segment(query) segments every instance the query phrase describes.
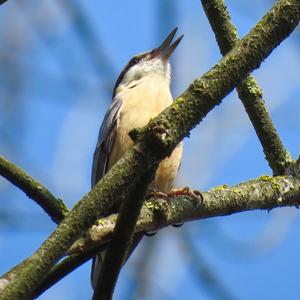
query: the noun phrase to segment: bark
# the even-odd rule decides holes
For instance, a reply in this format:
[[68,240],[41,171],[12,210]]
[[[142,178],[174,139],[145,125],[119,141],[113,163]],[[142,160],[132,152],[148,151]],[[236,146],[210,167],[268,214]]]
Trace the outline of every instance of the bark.
[[[282,176],[272,177],[265,175],[256,179],[231,187],[224,185],[216,187],[206,192],[201,193],[196,191],[194,196],[185,195],[181,196],[175,196],[167,200],[163,198],[155,199],[148,199],[145,203],[141,211],[136,227],[135,232],[152,231],[156,231],[167,226],[174,224],[182,223],[214,217],[225,216],[246,211],[261,209],[266,211],[279,207],[293,206],[298,208],[300,204],[300,177]],[[99,219],[96,225],[91,228],[84,237],[76,241],[69,250],[69,254],[84,252],[92,248],[98,247],[107,243],[110,241],[117,216],[116,213],[105,218]],[[196,196],[201,194],[202,197]]]
[[45,212],[50,216],[54,223],[58,223],[66,216],[68,212],[68,208],[61,199],[57,198],[46,188],[32,177],[11,162],[0,156],[0,175],[1,175],[13,184],[19,188],[30,198],[40,205]]
[[[292,162],[292,158],[284,146],[273,124],[262,97],[262,90],[259,86],[254,77],[250,73],[237,87],[237,91],[252,124],[261,143],[268,162],[272,170],[274,175],[282,175],[286,173],[289,166]],[[239,39],[236,27],[233,24],[223,0],[201,0],[204,9],[216,37],[216,39],[222,54],[225,55],[238,43]]]

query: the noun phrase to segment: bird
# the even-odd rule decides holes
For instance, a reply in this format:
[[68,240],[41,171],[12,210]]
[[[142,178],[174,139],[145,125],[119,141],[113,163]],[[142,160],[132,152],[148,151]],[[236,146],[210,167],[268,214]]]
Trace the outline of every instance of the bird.
[[[177,31],[177,27],[170,32],[160,46],[148,52],[136,55],[130,60],[120,74],[114,86],[111,105],[105,115],[99,131],[98,139],[93,158],[91,182],[92,188],[124,154],[132,145],[132,141],[128,134],[132,129],[145,126],[151,119],[155,117],[173,102],[173,98],[170,91],[171,71],[169,60],[172,54],[184,36],[182,35],[172,43],[174,37]],[[170,156],[164,159],[159,165],[154,179],[149,187],[155,191],[166,194],[171,190],[180,165],[182,154],[182,142],[173,151]],[[101,265],[105,250],[95,256],[93,260],[91,276],[92,287],[95,289],[96,282],[101,270]]]

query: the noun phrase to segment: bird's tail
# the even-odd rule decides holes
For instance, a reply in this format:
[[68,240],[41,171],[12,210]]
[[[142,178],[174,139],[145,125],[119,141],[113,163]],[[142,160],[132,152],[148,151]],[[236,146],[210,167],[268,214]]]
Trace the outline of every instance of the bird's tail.
[[[93,289],[95,290],[101,270],[102,266],[107,250],[105,249],[100,252],[94,257],[92,262],[91,277],[91,284]],[[135,249],[138,245],[144,235],[144,233],[140,232],[141,233],[136,233],[133,238],[132,242],[125,260],[123,264],[124,265],[127,261]]]

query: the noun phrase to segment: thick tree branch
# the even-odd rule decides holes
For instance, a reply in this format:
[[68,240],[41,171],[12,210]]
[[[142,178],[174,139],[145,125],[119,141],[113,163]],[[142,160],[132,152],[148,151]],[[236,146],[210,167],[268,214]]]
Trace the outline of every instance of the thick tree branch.
[[[246,79],[241,82],[237,87],[238,94],[252,123],[258,137],[261,143],[268,162],[272,170],[274,175],[281,175],[285,174],[288,167],[293,160],[285,148],[274,126],[264,103],[262,96],[262,90],[252,75],[248,75]],[[226,55],[236,44],[239,40],[237,30],[231,20],[229,13],[223,0],[201,0],[205,12],[216,37],[217,42],[221,51],[222,55]]]
[[59,223],[68,213],[68,209],[62,200],[53,196],[51,192],[47,189],[40,183],[33,178],[11,162],[0,156],[0,175],[4,177],[14,185],[21,189],[26,195],[40,205],[44,211],[48,214],[55,223]]
[[65,252],[74,241],[96,221],[94,216],[102,215],[104,210],[109,208],[112,195],[116,197],[113,204],[121,200],[123,192],[125,192],[131,184],[135,184],[139,174],[137,170],[146,169],[147,163],[144,156],[132,148],[124,156],[103,178],[92,191],[87,194],[83,198],[70,212],[51,235],[33,255],[22,262],[16,268],[18,273],[10,277],[10,282],[5,287],[0,295],[0,299],[27,299],[33,292],[39,283],[46,275],[55,263]]
[[[167,200],[163,198],[153,199],[147,200],[143,206],[135,230],[136,232],[151,231],[155,231],[167,226],[178,223],[185,223],[191,221],[220,216],[225,216],[246,211],[259,209],[270,210],[277,207],[295,206],[296,207],[300,206],[300,177],[282,176],[275,177],[265,176],[261,176],[260,178],[239,184],[233,187],[225,185],[216,187],[206,192],[201,193],[203,199],[199,201],[199,198],[186,195],[182,196],[176,196]],[[70,254],[80,252],[84,252],[91,248],[98,247],[107,243],[111,239],[113,230],[117,215],[113,214],[105,218],[100,219],[97,224],[91,227],[84,237],[76,241],[68,251]]]
[[40,284],[31,296],[30,299],[36,298],[38,297],[44,292],[71,272],[89,260],[96,254],[99,249],[89,249],[89,250],[82,253],[71,255],[67,257],[53,267],[47,276]]
[[[189,196],[172,197],[169,201],[164,198],[152,199],[148,199],[143,207],[135,229],[135,233],[146,231],[159,230],[172,224],[192,221],[244,212],[245,211],[261,209],[270,210],[277,207],[292,206],[298,207],[300,204],[300,177],[277,177],[261,176],[260,178],[243,183],[233,187],[229,187],[225,185],[217,187],[202,193],[203,200],[199,201],[200,198]],[[84,238],[77,240],[69,250],[69,256],[55,266],[35,291],[33,295],[37,297],[43,292],[83,263],[94,256],[97,252],[108,244],[112,237],[114,228],[117,218],[117,213],[101,219],[86,234]],[[10,276],[2,276],[8,281],[12,276],[16,276],[18,272],[10,272]]]
[[[202,193],[203,199],[199,203],[199,198],[188,196],[172,197],[169,201],[163,198],[153,199],[147,200],[142,209],[135,231],[136,233],[146,231],[159,230],[172,224],[197,220],[213,217],[228,215],[246,211],[259,209],[270,210],[277,207],[292,206],[298,207],[300,204],[300,177],[277,177],[261,176],[260,178],[243,183],[231,188],[225,185],[214,188],[209,191]],[[100,219],[86,234],[84,238],[82,238],[75,242],[69,250],[69,255],[63,261],[59,263],[53,268],[35,291],[32,297],[37,297],[43,292],[83,263],[91,258],[111,240],[116,220],[117,220],[117,214],[113,214],[108,217]],[[1,278],[9,282],[10,278],[17,276],[18,269],[16,268],[9,273]]]
[[19,271],[18,276],[11,281],[4,289],[0,295],[0,299],[26,299],[32,292],[48,271],[76,240],[82,234],[96,221],[97,217],[104,214],[121,199],[123,193],[131,186],[135,186],[139,178],[148,172],[152,167],[169,154],[182,139],[189,134],[190,130],[205,117],[208,112],[221,102],[222,98],[230,92],[242,78],[259,66],[262,61],[268,56],[277,45],[293,31],[299,21],[300,15],[300,0],[279,0],[247,36],[237,43],[236,47],[226,55],[223,59],[201,78],[194,81],[186,91],[168,108],[142,129],[134,131],[131,135],[135,139],[135,144],[124,156],[102,179],[91,192],[85,195],[82,199],[64,219],[56,229],[42,245],[27,261],[26,266]]

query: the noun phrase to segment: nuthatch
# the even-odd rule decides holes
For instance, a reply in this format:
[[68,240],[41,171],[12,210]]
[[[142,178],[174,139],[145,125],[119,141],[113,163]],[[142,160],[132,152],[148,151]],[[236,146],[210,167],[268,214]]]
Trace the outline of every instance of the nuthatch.
[[[149,52],[134,56],[125,67],[116,82],[113,93],[111,106],[106,113],[100,129],[98,140],[93,159],[92,176],[92,188],[121,157],[133,143],[128,134],[132,129],[145,126],[148,122],[172,103],[173,99],[170,90],[170,69],[169,58],[183,37],[181,36],[172,43],[172,41],[178,28],[175,28],[158,48],[156,48]],[[177,174],[181,159],[182,151],[182,144],[179,144],[174,150],[171,155],[162,161],[159,166],[154,180],[149,187],[167,194],[170,190]],[[93,262],[92,277],[92,283],[94,287],[101,265],[101,257],[99,253]]]

